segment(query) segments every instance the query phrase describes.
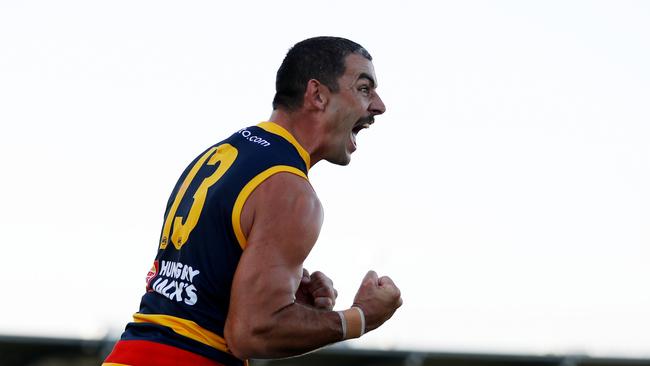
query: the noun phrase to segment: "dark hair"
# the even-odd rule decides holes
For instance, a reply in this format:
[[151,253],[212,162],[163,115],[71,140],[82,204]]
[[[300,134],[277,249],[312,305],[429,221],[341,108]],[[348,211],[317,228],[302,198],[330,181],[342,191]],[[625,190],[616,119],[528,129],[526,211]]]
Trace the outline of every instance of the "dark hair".
[[273,110],[281,106],[289,110],[294,110],[302,106],[307,83],[311,79],[315,79],[325,85],[334,93],[339,92],[338,80],[345,72],[345,58],[353,53],[359,54],[372,62],[372,56],[360,45],[345,38],[333,37],[317,37],[304,40],[296,44],[289,50],[277,72],[276,81],[276,93],[273,100]]

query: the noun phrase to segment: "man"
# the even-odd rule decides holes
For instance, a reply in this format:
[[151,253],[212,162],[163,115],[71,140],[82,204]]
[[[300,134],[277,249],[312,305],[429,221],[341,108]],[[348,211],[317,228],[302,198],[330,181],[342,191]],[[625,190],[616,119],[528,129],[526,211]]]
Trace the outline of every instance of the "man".
[[268,122],[243,129],[205,151],[190,164],[177,183],[168,202],[157,258],[147,277],[147,289],[138,312],[107,359],[105,364],[152,365],[243,365],[248,358],[274,358],[298,355],[341,340],[358,337],[382,325],[402,303],[400,292],[391,279],[368,271],[349,310],[333,311],[337,294],[330,279],[321,272],[310,273],[301,266],[317,240],[323,219],[322,207],[307,177],[308,169],[321,160],[346,166],[356,148],[356,133],[374,123],[374,116],[382,114],[386,109],[376,90],[377,84],[371,56],[359,45],[344,38],[318,37],[299,42],[289,51],[277,74],[273,112]]

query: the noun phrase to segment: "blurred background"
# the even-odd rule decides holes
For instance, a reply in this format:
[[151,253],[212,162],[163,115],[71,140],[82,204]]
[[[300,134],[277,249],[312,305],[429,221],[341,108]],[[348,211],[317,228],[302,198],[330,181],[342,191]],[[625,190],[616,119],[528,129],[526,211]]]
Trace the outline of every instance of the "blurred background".
[[0,365],[95,364],[111,347],[138,306],[146,275],[155,254],[167,198],[180,173],[200,151],[241,128],[270,117],[275,74],[287,50],[297,41],[322,34],[350,38],[370,50],[387,112],[358,137],[358,150],[348,168],[318,163],[309,176],[325,207],[325,220],[320,239],[304,266],[330,275],[339,293],[337,308],[348,308],[363,276],[370,269],[392,277],[402,290],[405,305],[380,330],[294,362],[309,364],[425,364],[429,362],[491,362],[495,364],[575,364],[650,360],[650,294],[646,288],[650,272],[650,77],[650,3],[643,1],[332,1],[314,4],[296,1],[187,2],[159,1],[0,1],[0,148],[2,207],[0,211],[2,300],[0,311]]

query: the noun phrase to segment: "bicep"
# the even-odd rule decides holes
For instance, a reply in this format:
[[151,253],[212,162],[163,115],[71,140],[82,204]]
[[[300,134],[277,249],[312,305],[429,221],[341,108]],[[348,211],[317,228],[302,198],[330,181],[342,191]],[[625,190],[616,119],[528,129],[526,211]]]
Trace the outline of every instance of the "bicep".
[[289,173],[279,173],[270,177],[253,192],[245,205],[242,217],[250,221],[243,226],[248,228],[246,248],[241,257],[233,283],[231,295],[231,307],[235,307],[235,314],[244,312],[247,317],[252,313],[267,316],[292,303],[302,275],[302,264],[316,242],[322,222],[322,208],[311,186],[305,179]]

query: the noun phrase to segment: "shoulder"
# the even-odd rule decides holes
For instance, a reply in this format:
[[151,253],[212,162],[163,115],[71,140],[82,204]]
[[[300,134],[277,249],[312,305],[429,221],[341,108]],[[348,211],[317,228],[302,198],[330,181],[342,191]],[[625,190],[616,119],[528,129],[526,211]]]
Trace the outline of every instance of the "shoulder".
[[[321,209],[320,201],[310,183],[305,176],[289,171],[279,171],[267,178],[253,193],[251,197],[260,202],[283,206],[287,205],[296,206],[294,205],[307,206],[305,208],[311,208],[317,211]],[[264,207],[256,207],[260,210]]]
[[323,219],[323,211],[321,203],[308,180],[301,176],[288,172],[279,172],[269,177],[255,189],[245,204],[241,219],[243,229],[250,242],[258,243],[278,240],[288,243],[296,241],[298,245],[303,246],[308,250],[313,246],[319,234]]

